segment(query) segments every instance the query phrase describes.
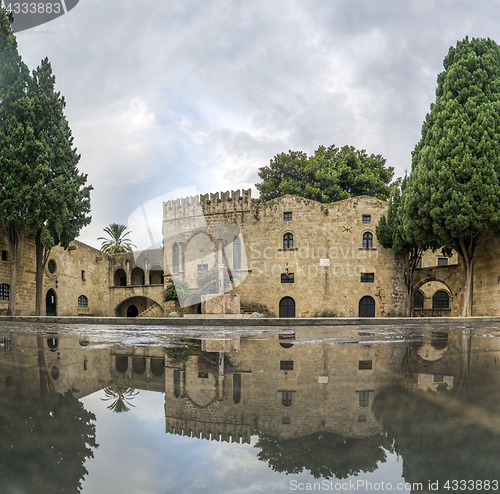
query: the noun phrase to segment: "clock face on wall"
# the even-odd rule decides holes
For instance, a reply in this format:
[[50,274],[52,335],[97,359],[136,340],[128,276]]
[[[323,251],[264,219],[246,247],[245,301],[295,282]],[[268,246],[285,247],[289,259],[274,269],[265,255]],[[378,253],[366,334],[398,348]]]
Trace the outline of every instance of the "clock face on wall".
[[67,13],[71,10],[78,4],[79,0],[56,0],[34,1],[22,0],[16,1],[2,0],[1,5],[7,12],[12,14],[14,19],[12,26],[13,32],[17,32],[29,29],[36,26],[47,23]]

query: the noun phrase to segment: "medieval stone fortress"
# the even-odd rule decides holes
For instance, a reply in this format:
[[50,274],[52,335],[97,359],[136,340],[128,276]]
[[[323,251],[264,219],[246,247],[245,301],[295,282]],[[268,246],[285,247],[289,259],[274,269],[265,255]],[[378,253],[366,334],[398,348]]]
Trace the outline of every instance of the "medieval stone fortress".
[[[256,311],[267,317],[389,317],[402,315],[403,281],[399,261],[391,249],[384,249],[377,240],[374,229],[387,208],[387,203],[375,198],[360,196],[329,204],[289,195],[258,204],[252,201],[250,189],[180,199],[164,203],[163,218],[164,248],[108,256],[102,252],[78,241],[73,241],[67,250],[57,247],[51,250],[44,277],[44,315],[72,316],[165,317],[175,310],[185,317],[202,317],[240,311],[240,318]],[[414,279],[413,316],[460,316],[463,296],[463,271],[456,256],[445,258],[440,251],[426,251],[422,257]],[[474,270],[474,316],[500,316],[500,273],[498,265],[499,242],[492,235],[479,247]],[[217,297],[204,303],[194,281],[198,271],[222,264],[231,273],[232,283],[225,293],[239,298],[239,307],[221,307]],[[26,235],[23,240],[21,268],[18,272],[18,295],[16,315],[34,315],[35,279],[34,240]],[[192,289],[190,297],[181,308],[163,300],[164,281],[169,277],[186,279]],[[2,260],[0,264],[0,312],[6,314],[9,296],[10,254],[4,230],[0,237]]]

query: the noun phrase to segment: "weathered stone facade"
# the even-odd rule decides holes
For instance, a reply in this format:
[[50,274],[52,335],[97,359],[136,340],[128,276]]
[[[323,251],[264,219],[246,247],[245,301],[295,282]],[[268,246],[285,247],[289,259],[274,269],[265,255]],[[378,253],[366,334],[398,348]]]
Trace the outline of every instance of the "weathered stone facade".
[[[261,306],[270,315],[277,317],[284,312],[283,301],[292,299],[291,306],[297,317],[331,316],[354,317],[360,315],[360,302],[364,299],[375,317],[402,314],[402,279],[398,261],[392,252],[380,246],[375,236],[375,227],[387,207],[385,202],[365,196],[357,197],[330,204],[324,204],[294,196],[285,196],[254,206],[249,191],[214,194],[164,204],[164,241],[167,271],[187,279],[195,287],[196,268],[217,266],[221,261],[230,269],[236,285],[231,292],[240,295],[242,306]],[[173,261],[174,250],[179,252],[177,260]],[[207,226],[199,219],[201,210]],[[232,232],[225,225],[236,227]]]

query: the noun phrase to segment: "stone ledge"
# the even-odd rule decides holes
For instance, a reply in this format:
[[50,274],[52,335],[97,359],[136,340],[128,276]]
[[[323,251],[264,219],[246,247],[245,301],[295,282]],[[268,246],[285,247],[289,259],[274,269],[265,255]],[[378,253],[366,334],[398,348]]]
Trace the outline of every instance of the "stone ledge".
[[410,325],[419,326],[424,324],[435,323],[454,326],[458,323],[465,324],[482,322],[500,324],[500,317],[481,316],[475,317],[445,317],[441,318],[429,317],[359,318],[258,318],[254,319],[250,318],[192,317],[187,316],[176,318],[143,318],[109,317],[67,316],[0,316],[0,322],[27,322],[31,323],[115,325],[122,326],[126,325],[147,326],[274,326],[292,326],[299,327],[308,326],[312,327],[337,326],[354,326],[358,325],[377,326],[406,326]]

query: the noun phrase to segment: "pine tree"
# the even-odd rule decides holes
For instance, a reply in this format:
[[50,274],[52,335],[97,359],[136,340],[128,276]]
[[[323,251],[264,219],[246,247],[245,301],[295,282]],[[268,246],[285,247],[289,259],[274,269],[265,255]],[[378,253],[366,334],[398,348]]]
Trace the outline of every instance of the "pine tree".
[[412,241],[420,246],[436,244],[454,249],[463,261],[465,285],[463,316],[472,315],[472,278],[474,257],[479,243],[486,233],[500,223],[500,47],[492,40],[466,38],[450,49],[444,61],[444,71],[439,75],[435,101],[422,127],[422,138],[415,148],[412,158],[412,167],[405,204],[405,232]]

